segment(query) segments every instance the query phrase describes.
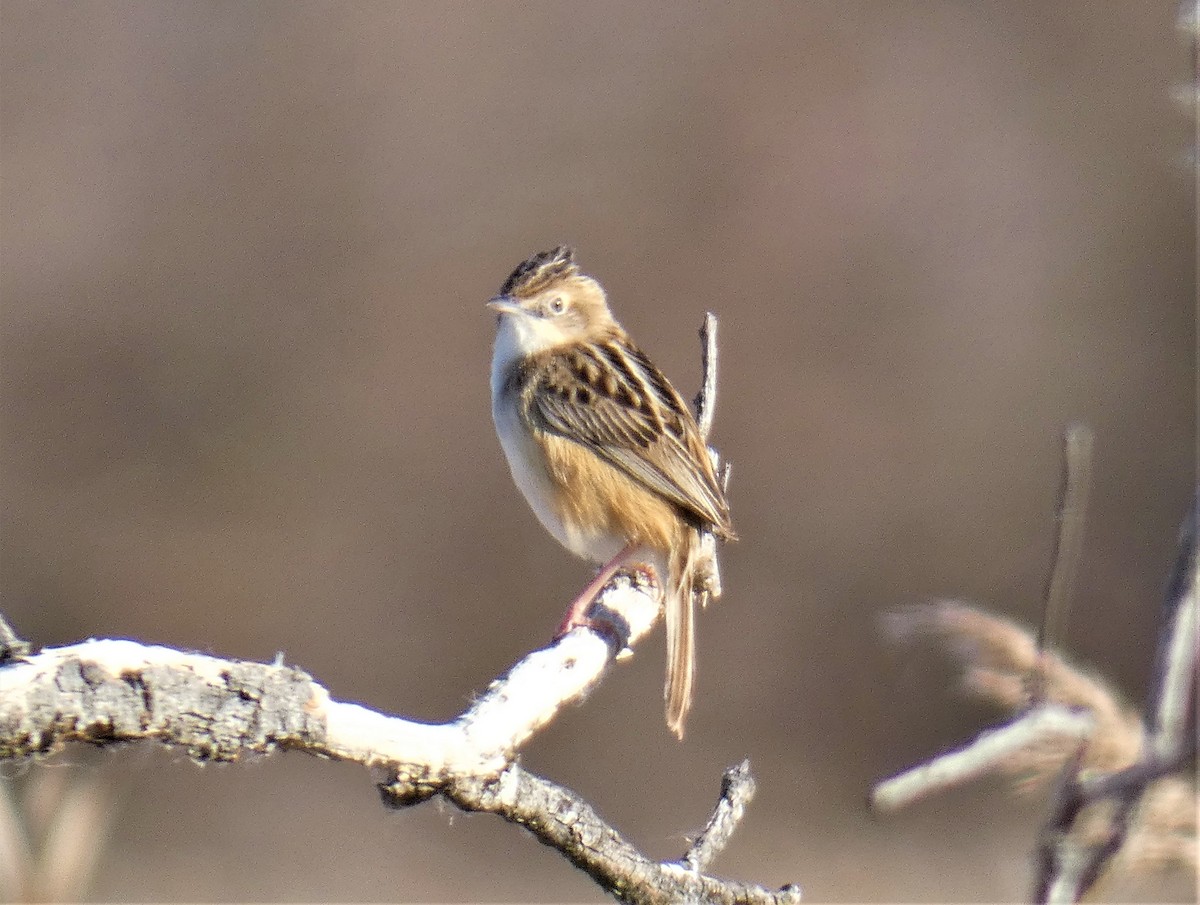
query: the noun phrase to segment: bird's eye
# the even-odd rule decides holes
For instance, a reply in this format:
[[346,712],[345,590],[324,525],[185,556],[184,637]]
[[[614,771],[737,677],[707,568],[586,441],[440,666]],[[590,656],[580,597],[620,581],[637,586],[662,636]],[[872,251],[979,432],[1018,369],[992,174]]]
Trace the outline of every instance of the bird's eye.
[[564,299],[561,297],[552,297],[548,303],[548,310],[555,315],[562,314],[566,307]]

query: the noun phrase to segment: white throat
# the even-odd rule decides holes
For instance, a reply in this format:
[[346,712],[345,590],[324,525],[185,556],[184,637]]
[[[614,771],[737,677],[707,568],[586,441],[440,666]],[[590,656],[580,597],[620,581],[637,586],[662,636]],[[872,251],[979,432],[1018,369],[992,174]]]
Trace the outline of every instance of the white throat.
[[500,316],[494,345],[491,378],[493,396],[499,391],[510,366],[519,359],[565,344],[569,340],[560,326],[544,318],[525,314],[505,313]]

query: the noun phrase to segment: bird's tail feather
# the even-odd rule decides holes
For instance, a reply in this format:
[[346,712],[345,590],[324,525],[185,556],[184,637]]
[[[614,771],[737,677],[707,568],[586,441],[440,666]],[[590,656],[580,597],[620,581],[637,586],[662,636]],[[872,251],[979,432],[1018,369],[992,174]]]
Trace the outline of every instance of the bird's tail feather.
[[694,587],[700,550],[699,533],[689,527],[687,542],[676,546],[670,554],[667,585],[665,589],[665,615],[667,642],[667,667],[664,694],[666,702],[666,718],[669,729],[682,740],[685,720],[692,704],[695,669]]

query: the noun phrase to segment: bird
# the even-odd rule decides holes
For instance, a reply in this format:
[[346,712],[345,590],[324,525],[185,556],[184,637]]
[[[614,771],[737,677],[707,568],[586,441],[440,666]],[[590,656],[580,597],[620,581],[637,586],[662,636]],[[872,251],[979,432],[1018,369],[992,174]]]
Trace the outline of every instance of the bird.
[[707,590],[700,586],[701,534],[708,531],[724,542],[736,539],[726,495],[694,415],[660,369],[639,348],[613,316],[601,283],[580,271],[572,248],[562,246],[531,256],[516,267],[487,305],[498,316],[491,371],[492,414],[497,434],[515,482],[544,528],[574,555],[604,565],[567,611],[558,634],[588,623],[587,609],[609,578],[625,564],[649,563],[662,583],[667,637],[667,664],[664,692],[667,726],[680,740],[693,698],[695,675],[695,598]]

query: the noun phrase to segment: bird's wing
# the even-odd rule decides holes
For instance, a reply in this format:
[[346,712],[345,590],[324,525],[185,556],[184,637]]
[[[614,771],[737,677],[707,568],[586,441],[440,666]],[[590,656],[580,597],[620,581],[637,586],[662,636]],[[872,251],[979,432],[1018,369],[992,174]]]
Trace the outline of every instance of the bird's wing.
[[728,505],[716,479],[712,464],[693,417],[665,376],[640,351],[627,342],[614,338],[607,341],[577,346],[551,354],[537,367],[527,399],[529,415],[543,428],[586,446],[644,486],[679,506],[726,537],[733,537]]

